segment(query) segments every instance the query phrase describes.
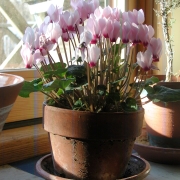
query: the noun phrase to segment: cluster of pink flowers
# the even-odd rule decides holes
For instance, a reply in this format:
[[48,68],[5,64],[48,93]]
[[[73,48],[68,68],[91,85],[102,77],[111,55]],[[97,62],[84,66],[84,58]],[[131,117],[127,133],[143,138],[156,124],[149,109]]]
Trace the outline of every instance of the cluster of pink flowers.
[[120,39],[122,43],[124,43],[134,47],[137,44],[141,44],[145,47],[145,52],[138,52],[137,57],[137,64],[146,71],[153,69],[157,69],[152,63],[159,60],[162,49],[162,44],[160,39],[154,38],[154,30],[152,26],[143,24],[145,19],[143,10],[135,10],[126,12],[122,12],[117,8],[111,8],[110,6],[103,8],[99,6],[99,0],[71,0],[71,4],[74,9],[74,12],[67,11],[63,11],[63,9],[52,4],[47,11],[48,15],[44,20],[40,27],[35,30],[29,27],[26,30],[23,39],[23,45],[21,51],[21,55],[25,63],[27,68],[29,68],[45,59],[45,57],[49,51],[57,49],[56,48],[60,37],[65,42],[71,41],[76,34],[79,39],[79,43],[81,46],[74,47],[75,51],[80,51],[83,60],[87,61],[91,68],[95,66],[99,59],[101,52],[99,45],[102,39],[109,39],[111,43],[117,43]]

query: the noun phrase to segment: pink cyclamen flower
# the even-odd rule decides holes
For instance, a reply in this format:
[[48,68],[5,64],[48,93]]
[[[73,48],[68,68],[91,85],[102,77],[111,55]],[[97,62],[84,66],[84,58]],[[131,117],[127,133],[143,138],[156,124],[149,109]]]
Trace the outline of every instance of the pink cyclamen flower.
[[78,10],[80,18],[80,24],[84,22],[88,17],[89,19],[90,14],[94,13],[95,9],[99,7],[99,0],[90,0],[86,1],[78,0],[71,0],[71,6],[76,10]]
[[21,51],[20,52],[20,53],[22,57],[26,68],[31,68],[33,66],[34,60],[32,52],[28,44],[23,44],[22,47]]
[[120,9],[116,8],[113,8],[112,11],[111,18],[113,19],[117,19],[115,20],[120,21],[120,17],[122,17],[122,13]]
[[65,11],[61,13],[59,19],[59,24],[62,29],[62,32],[65,33],[66,33],[68,28],[67,27],[67,20],[69,16],[69,12],[67,11]]
[[138,25],[137,25],[134,23],[131,24],[131,25],[129,37],[130,41],[134,44],[133,45],[139,44],[137,43],[140,43],[139,34],[139,29]]
[[101,34],[101,30],[102,30],[99,25],[99,20],[97,19],[96,18],[93,14],[91,14],[89,19],[87,19],[87,23],[85,27],[86,29],[86,30],[90,31],[93,36],[93,39],[91,41],[92,44],[96,44],[97,40],[99,39]]
[[121,26],[120,31],[120,36],[123,43],[128,43],[129,41],[129,36],[131,28],[130,24],[128,22],[124,22]]
[[130,24],[134,23],[138,25],[140,24],[144,24],[143,23],[145,20],[144,13],[142,9],[141,8],[138,12],[135,8],[133,11],[129,11],[128,14]]
[[58,23],[56,23],[52,22],[54,23],[49,23],[49,25],[47,27],[46,35],[47,39],[48,39],[54,43],[57,43],[58,42],[58,38],[62,35],[62,31]]
[[34,53],[33,57],[34,55],[34,63],[37,64],[44,60],[44,57],[39,49],[37,49]]
[[53,4],[51,4],[48,9],[47,12],[48,15],[53,22],[58,22],[59,20],[59,15],[62,11],[62,8],[58,8],[56,4],[56,6]]
[[150,44],[147,48],[152,52],[153,56],[153,60],[154,62],[158,62],[160,57],[162,53],[162,43],[161,39],[157,38],[157,39],[153,37],[150,42]]
[[39,29],[39,33],[44,34],[46,33],[48,25],[49,25],[50,22],[51,24],[51,20],[49,16],[46,16],[44,19],[43,23],[41,24]]
[[153,60],[153,56],[151,51],[149,50],[144,51],[146,52],[138,52],[137,57],[137,64],[145,71],[149,71],[151,69],[158,70],[158,68],[152,64]]
[[139,27],[139,38],[144,47],[147,47],[150,42],[150,41],[154,34],[154,30],[152,26],[149,26],[141,24],[137,27]]
[[94,68],[92,67],[96,66],[98,60],[100,55],[100,48],[95,45],[93,45],[89,48],[88,49],[88,54],[87,61],[88,61],[91,68]]
[[27,27],[25,31],[25,33],[23,37],[23,43],[25,44],[29,44],[27,45],[31,48],[34,48],[35,35],[34,31],[31,27]]
[[67,14],[68,16],[66,17],[68,18],[63,20],[67,21],[67,27],[68,31],[72,31],[71,32],[75,31],[75,25],[79,24],[79,18],[80,20],[79,14],[77,10],[74,11],[74,12]]
[[111,42],[116,42],[116,41],[120,36],[120,24],[117,20],[113,20],[112,23],[112,29],[109,34],[108,33]]
[[91,41],[92,39],[92,34],[88,31],[83,31],[85,32],[81,33],[80,38],[80,44],[84,43],[86,47]]
[[105,38],[109,38],[109,33],[111,32],[112,28],[112,23],[110,19],[108,19],[108,20],[104,18],[105,20],[105,26],[102,30],[102,34],[104,37]]
[[105,17],[107,19],[111,17],[112,13],[113,12],[111,7],[109,6],[108,6],[104,8],[102,13],[102,17]]

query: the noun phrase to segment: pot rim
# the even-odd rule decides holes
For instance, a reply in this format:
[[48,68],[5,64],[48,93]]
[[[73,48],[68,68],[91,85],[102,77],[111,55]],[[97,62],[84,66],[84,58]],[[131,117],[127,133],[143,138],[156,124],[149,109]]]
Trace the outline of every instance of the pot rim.
[[70,109],[63,108],[54,106],[51,106],[46,103],[48,101],[44,101],[43,104],[43,106],[53,107],[51,108],[56,109],[62,109],[64,111],[69,111],[83,113],[81,114],[85,113],[88,114],[86,113],[93,114],[134,114],[142,112],[144,112],[144,108],[141,106],[138,107],[140,108],[136,111],[128,112],[99,112],[99,113],[87,111],[82,111]]

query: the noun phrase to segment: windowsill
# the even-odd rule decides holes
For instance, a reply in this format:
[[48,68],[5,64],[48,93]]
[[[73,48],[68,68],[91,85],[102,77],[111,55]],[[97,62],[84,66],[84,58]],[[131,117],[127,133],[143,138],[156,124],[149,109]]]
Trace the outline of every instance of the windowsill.
[[[37,161],[42,157],[40,156],[36,157],[35,157],[21,161],[9,164],[4,166],[0,166],[0,172],[2,180],[3,178],[7,180],[17,180],[21,179],[26,180],[30,179],[37,180],[44,180],[36,172],[35,165]],[[149,162],[151,166],[151,170],[149,174],[144,180],[179,180],[180,178],[180,173],[179,168],[180,170],[180,165],[168,165]]]
[[50,146],[48,137],[48,133],[43,129],[42,124],[37,124],[39,125],[26,126],[24,127],[11,129],[7,130],[3,130],[0,135],[0,165],[2,165],[14,162],[33,157],[39,155],[46,154],[50,152]]

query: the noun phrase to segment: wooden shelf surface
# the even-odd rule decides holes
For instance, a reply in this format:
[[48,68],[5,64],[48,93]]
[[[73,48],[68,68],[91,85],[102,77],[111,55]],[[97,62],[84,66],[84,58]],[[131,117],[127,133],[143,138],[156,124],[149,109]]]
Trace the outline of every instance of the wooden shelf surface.
[[22,160],[39,155],[50,153],[50,146],[48,134],[42,127],[42,124],[37,124],[39,125],[35,125],[18,128],[11,129],[7,130],[3,130],[0,135],[0,165],[2,165],[17,161]]

